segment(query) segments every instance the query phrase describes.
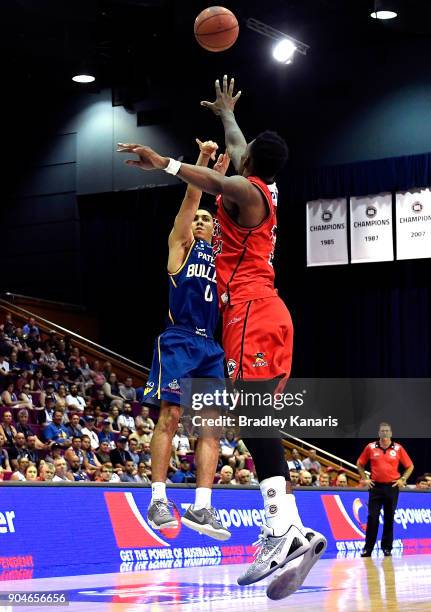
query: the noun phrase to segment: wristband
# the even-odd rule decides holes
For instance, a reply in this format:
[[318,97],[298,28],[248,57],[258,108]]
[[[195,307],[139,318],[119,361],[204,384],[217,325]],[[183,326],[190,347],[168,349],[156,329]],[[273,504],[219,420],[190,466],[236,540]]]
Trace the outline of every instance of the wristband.
[[172,158],[169,158],[169,162],[167,167],[163,170],[168,173],[175,176],[179,171],[181,166],[181,162]]

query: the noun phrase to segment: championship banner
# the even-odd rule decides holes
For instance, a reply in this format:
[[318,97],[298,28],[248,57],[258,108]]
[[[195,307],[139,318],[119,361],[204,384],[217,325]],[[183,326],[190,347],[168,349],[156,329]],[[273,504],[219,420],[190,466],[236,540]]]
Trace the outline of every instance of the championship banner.
[[390,261],[394,259],[392,227],[392,195],[388,193],[383,193],[374,196],[352,197],[350,201],[351,211],[351,263]]
[[411,259],[431,258],[431,193],[430,189],[418,189],[405,192],[398,192],[396,195],[396,218],[397,240],[397,260]]
[[323,199],[307,202],[307,266],[338,265],[348,263],[347,233],[347,202],[345,197],[332,200],[325,200]]

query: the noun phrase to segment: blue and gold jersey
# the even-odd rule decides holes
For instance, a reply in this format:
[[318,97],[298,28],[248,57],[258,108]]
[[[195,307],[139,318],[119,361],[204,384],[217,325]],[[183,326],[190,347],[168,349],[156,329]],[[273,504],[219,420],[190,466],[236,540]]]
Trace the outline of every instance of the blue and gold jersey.
[[213,259],[212,246],[204,240],[194,240],[180,269],[174,274],[169,274],[170,283],[169,304],[169,327],[174,326],[184,328],[200,336],[212,338],[216,327],[218,316],[218,308],[215,265]]

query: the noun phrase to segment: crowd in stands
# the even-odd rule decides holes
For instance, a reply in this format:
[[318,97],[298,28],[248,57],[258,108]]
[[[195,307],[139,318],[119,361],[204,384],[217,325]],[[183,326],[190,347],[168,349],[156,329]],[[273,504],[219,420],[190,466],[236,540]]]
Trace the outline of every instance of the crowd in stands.
[[[134,387],[133,380],[129,375],[120,382],[110,362],[90,361],[73,343],[70,337],[61,337],[54,332],[42,336],[33,317],[21,329],[14,322],[9,313],[0,327],[0,480],[41,481],[151,483],[151,459],[150,444],[157,418],[157,412],[151,413],[148,407],[142,405],[143,389]],[[258,484],[251,455],[243,441],[231,430],[226,430],[220,442],[220,450],[215,483],[235,486]],[[344,470],[322,468],[313,449],[302,461],[297,450],[293,449],[288,464],[292,483],[296,486],[349,486]],[[196,483],[194,456],[196,437],[187,435],[181,422],[174,437],[167,483]],[[426,474],[417,480],[417,488],[431,488],[431,474]]]

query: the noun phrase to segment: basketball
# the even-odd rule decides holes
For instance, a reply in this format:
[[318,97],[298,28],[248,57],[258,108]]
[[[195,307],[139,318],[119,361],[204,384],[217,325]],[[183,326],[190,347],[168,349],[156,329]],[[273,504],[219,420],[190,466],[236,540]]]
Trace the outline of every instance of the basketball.
[[234,14],[229,10],[220,6],[213,6],[202,11],[197,17],[194,24],[194,32],[197,42],[205,49],[212,52],[218,52],[223,51],[231,47],[235,42],[238,36],[239,30],[238,22]]

